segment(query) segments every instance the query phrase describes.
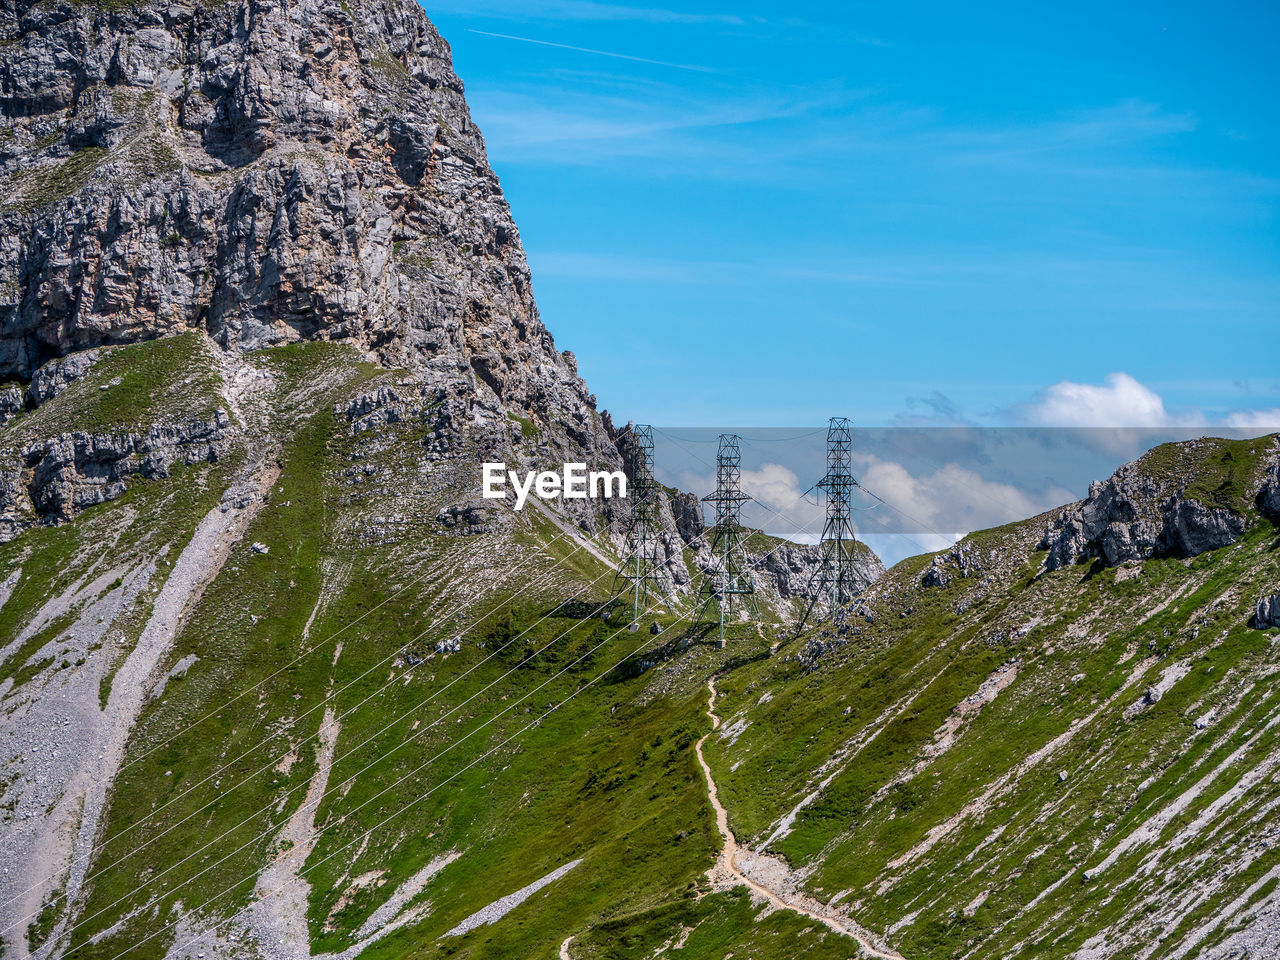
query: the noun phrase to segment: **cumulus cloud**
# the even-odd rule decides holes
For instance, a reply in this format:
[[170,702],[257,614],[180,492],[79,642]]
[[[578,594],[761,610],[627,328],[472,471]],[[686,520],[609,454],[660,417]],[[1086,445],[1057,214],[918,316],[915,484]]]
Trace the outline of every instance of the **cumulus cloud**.
[[1208,416],[1196,409],[1169,410],[1160,394],[1126,372],[1115,372],[1106,376],[1102,385],[1062,381],[1046,389],[1033,401],[1014,410],[1015,420],[1037,426],[1087,428],[1197,428],[1224,427],[1264,431],[1280,429],[1280,408],[1235,410],[1220,416]]
[[[802,486],[798,474],[785,465],[769,462],[756,469],[741,470],[741,490],[753,499],[743,505],[742,518],[746,525],[802,542],[816,542],[821,534],[824,511],[814,495],[804,496],[807,487]],[[715,488],[715,475],[684,472],[680,479],[682,489],[710,491]],[[714,516],[708,503],[707,522],[714,522]]]
[[798,476],[794,471],[783,465],[775,463],[766,463],[758,470],[742,470],[741,481],[743,491],[762,503],[775,510],[790,508],[800,499],[803,493]]
[[[935,470],[914,472],[898,462],[864,455],[854,457],[854,472],[864,489],[854,493],[853,524],[858,537],[869,544],[889,566],[907,556],[944,549],[969,532],[1029,517],[1077,499],[1070,492],[1053,484],[1034,490],[987,479],[973,469],[949,462]],[[743,522],[800,542],[817,543],[822,530],[826,507],[813,495],[804,498],[802,482],[794,471],[781,464],[767,463],[757,470],[743,470],[742,489],[756,500],[743,508]]]
[[877,517],[874,525],[884,532],[928,533],[937,536],[952,536],[1029,517],[1074,500],[1071,492],[1050,483],[1037,491],[987,479],[972,469],[951,462],[934,471],[913,473],[899,463],[866,456],[856,459],[862,485],[888,503],[884,509],[894,517]]
[[1280,430],[1280,407],[1263,410],[1243,410],[1230,413],[1225,419],[1226,425],[1239,429],[1263,431],[1275,431]]
[[1164,427],[1176,424],[1166,409],[1162,397],[1127,373],[1117,372],[1108,375],[1102,385],[1063,381],[1050,387],[1022,410],[1023,418],[1034,425],[1062,427]]

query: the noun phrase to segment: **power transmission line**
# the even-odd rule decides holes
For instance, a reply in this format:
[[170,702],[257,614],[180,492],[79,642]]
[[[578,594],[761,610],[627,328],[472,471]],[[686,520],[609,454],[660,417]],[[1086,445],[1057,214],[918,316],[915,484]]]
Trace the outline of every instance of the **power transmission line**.
[[660,508],[658,484],[654,476],[654,450],[653,429],[650,425],[638,424],[633,427],[629,457],[631,479],[630,500],[632,509],[628,539],[632,552],[625,564],[625,577],[632,582],[633,605],[630,629],[636,631],[641,611],[648,605],[648,598],[661,582],[659,551],[662,545],[659,536],[658,512]]
[[741,539],[741,506],[752,498],[741,491],[741,458],[740,439],[737,435],[721,434],[718,441],[716,490],[702,500],[715,504],[716,521],[711,533],[710,550],[714,567],[703,577],[702,592],[717,603],[719,626],[719,646],[725,646],[725,621],[732,620],[735,599],[740,596],[745,597],[749,611],[758,617],[759,612],[754,598],[755,588]]
[[[569,696],[453,774],[421,795],[413,799],[375,825],[315,863],[308,866],[267,896],[275,896],[286,885],[293,882],[349,848],[455,779],[562,707],[585,689],[633,657],[664,634],[689,617],[689,612],[684,612],[673,622],[640,644],[621,659],[573,691]],[[495,721],[503,714],[517,706],[622,633],[619,629],[513,703],[433,757],[363,802],[358,807],[315,831],[307,840],[313,840],[344,821],[350,816]],[[109,960],[117,960],[188,918],[199,913],[216,900],[256,875],[261,875],[259,871],[232,884],[197,906],[127,947]],[[170,950],[173,954],[185,949],[224,924],[229,923],[251,907],[252,903],[239,909],[229,917],[215,923],[211,929]],[[224,861],[225,857],[183,882],[188,882]],[[96,937],[89,937],[81,946],[96,943]],[[80,949],[75,947],[62,956],[66,957]],[[765,556],[770,555],[783,545],[779,544]]]
[[856,538],[852,529],[850,503],[852,491],[858,484],[851,472],[851,431],[849,418],[835,417],[830,420],[827,438],[827,474],[816,485],[825,494],[826,504],[825,522],[821,540],[822,560],[818,582],[819,591],[827,598],[828,610],[832,614],[852,600],[858,590],[853,588]]

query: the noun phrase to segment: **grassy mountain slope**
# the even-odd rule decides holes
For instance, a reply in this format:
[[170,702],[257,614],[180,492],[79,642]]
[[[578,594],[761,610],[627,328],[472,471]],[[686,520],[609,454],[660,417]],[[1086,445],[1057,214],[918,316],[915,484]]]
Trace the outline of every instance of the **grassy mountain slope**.
[[1231,500],[1252,522],[1238,543],[1191,558],[1159,557],[1109,568],[1101,560],[1044,573],[1040,543],[1049,515],[968,537],[943,559],[945,585],[923,586],[928,556],[903,562],[871,590],[872,622],[808,672],[782,652],[721,678],[722,712],[737,736],[712,740],[709,751],[737,834],[783,855],[812,893],[847,905],[854,916],[911,957],[1203,956],[1274,896],[1280,864],[1274,851],[1278,706],[1273,676],[1280,667],[1276,632],[1250,628],[1254,604],[1280,587],[1280,538],[1252,505],[1263,457],[1275,458],[1274,439],[1156,449],[1141,465],[1150,473],[1186,473],[1174,483],[1192,497],[1225,490],[1224,462],[1236,465]]
[[[354,432],[340,411],[399,375],[366,364],[344,347],[315,342],[213,362],[197,336],[127,347],[130,369],[177,361],[203,370],[208,393],[191,403],[230,411],[241,428],[217,458],[150,480],[132,476],[125,496],[83,510],[70,524],[32,528],[0,549],[0,580],[13,575],[18,587],[1,610],[11,637],[48,617],[50,600],[72,590],[75,601],[4,660],[6,705],[50,700],[60,670],[79,672],[103,661],[81,733],[121,713],[119,665],[147,644],[158,602],[193,563],[205,579],[182,584],[180,624],[140,686],[120,763],[90,834],[98,843],[75,845],[72,870],[51,857],[51,877],[20,917],[23,948],[80,957],[145,957],[189,950],[290,957],[363,945],[367,955],[524,956],[556,949],[570,930],[694,896],[718,842],[690,745],[708,726],[693,682],[655,685],[642,660],[660,647],[680,650],[692,604],[665,604],[632,633],[623,617],[600,618],[616,585],[611,542],[571,535],[537,511],[495,513],[481,532],[440,522],[440,510],[474,495],[476,457],[464,442],[445,457],[425,457],[429,432],[413,417]],[[14,425],[78,421],[118,387],[112,367],[93,371]],[[571,873],[496,928],[439,939],[468,916],[569,863]],[[147,429],[153,388],[140,381],[136,402],[92,419],[102,431]],[[52,650],[89,620],[100,639],[80,662],[61,664]],[[226,508],[242,518],[213,548],[195,537]],[[17,737],[33,718],[11,707]],[[80,810],[71,810],[59,829],[75,832]],[[727,919],[746,909],[735,899],[724,904]],[[97,615],[104,602],[118,610],[108,623]]]
[[[1191,558],[1163,556],[1110,568],[1100,561],[1044,571],[1046,516],[972,535],[950,552],[904,561],[873,587],[843,628],[821,623],[801,636],[737,625],[725,650],[689,624],[690,604],[666,605],[629,632],[623,618],[593,616],[614,588],[611,541],[573,536],[539,512],[493,514],[479,529],[438,520],[473,487],[474,457],[466,442],[430,457],[431,432],[413,415],[359,429],[350,401],[400,381],[337,344],[302,344],[206,363],[200,338],[136,346],[139,368],[185,356],[195,417],[225,407],[237,426],[216,457],[129,481],[127,492],[58,526],[36,525],[0,548],[5,648],[0,670],[8,749],[42,757],[128,719],[107,791],[70,791],[33,816],[39,770],[26,760],[0,793],[0,815],[15,832],[40,822],[73,853],[23,905],[22,949],[99,960],[152,957],[600,957],[851,957],[854,942],[791,910],[762,910],[743,889],[708,878],[722,846],[693,747],[709,730],[706,683],[714,677],[723,724],[704,747],[737,838],[782,856],[783,882],[848,912],[907,957],[1208,956],[1275,896],[1274,803],[1276,633],[1247,625],[1255,601],[1280,581],[1280,539],[1250,501],[1274,442],[1154,451],[1146,463],[1191,496],[1219,492],[1250,521],[1238,543]],[[97,370],[10,426],[11,436],[37,417],[75,417],[119,387]],[[145,429],[149,415],[105,409],[99,429]],[[62,743],[23,741],[72,712]],[[499,900],[536,884],[508,913]],[[87,741],[110,761],[112,740]]]

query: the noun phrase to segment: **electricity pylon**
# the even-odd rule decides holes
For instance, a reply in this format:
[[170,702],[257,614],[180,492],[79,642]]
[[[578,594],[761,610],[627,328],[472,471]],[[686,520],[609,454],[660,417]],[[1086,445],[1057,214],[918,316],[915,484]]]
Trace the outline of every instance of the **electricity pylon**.
[[740,438],[735,435],[720,435],[717,456],[717,483],[715,492],[703,498],[704,502],[715,503],[716,521],[711,533],[710,545],[713,562],[719,563],[712,575],[703,578],[702,592],[716,601],[719,609],[719,645],[725,645],[725,622],[732,619],[735,597],[745,597],[749,610],[758,615],[754,594],[754,582],[749,572],[741,536],[740,512],[742,504],[752,498],[741,491],[741,463]]
[[633,441],[630,453],[631,486],[630,490],[631,518],[629,541],[632,552],[625,565],[624,576],[632,582],[633,614],[630,629],[638,629],[639,616],[648,606],[652,585],[660,581],[658,506],[657,483],[653,476],[654,454],[653,431],[651,425],[635,425],[633,433]]
[[849,418],[838,417],[830,419],[827,441],[827,474],[817,485],[826,495],[826,518],[821,542],[822,564],[817,581],[818,595],[826,597],[830,614],[852,600],[858,591],[854,577],[855,539],[850,518],[851,514],[850,503],[853,488],[859,485],[851,472],[851,432]]

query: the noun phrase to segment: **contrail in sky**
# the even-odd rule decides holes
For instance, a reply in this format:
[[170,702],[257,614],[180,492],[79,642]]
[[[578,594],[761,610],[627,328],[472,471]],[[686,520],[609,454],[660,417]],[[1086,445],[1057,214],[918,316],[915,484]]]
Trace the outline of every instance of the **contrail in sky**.
[[679,64],[641,57],[542,40],[499,33],[494,33],[470,28],[468,32],[484,36],[503,39],[513,40],[585,53],[642,63],[678,69],[709,73],[714,72],[711,68],[693,65]]

